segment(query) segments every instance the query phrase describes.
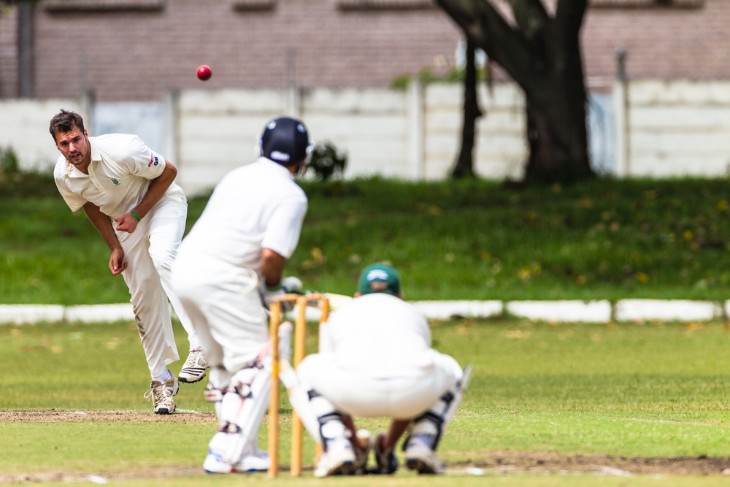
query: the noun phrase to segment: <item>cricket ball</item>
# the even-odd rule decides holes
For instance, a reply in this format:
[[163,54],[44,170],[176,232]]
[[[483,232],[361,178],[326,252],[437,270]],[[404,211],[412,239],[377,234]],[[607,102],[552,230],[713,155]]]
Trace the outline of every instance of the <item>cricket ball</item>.
[[207,65],[200,65],[197,69],[197,78],[203,81],[206,81],[211,78],[212,74],[212,72],[211,68]]

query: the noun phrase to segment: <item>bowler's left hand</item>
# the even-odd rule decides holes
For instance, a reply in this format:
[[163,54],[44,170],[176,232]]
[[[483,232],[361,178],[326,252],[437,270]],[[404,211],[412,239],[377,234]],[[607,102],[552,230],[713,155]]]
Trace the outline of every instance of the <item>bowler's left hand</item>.
[[124,231],[129,233],[133,233],[136,229],[138,222],[129,212],[113,219],[116,224],[116,229],[119,231]]

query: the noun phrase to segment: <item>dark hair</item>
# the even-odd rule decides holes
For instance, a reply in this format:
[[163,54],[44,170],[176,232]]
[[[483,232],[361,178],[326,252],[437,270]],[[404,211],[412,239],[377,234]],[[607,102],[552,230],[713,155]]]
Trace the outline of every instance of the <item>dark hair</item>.
[[61,109],[61,111],[51,119],[49,130],[55,142],[57,134],[71,131],[74,127],[76,127],[83,132],[85,131],[83,119],[78,113]]

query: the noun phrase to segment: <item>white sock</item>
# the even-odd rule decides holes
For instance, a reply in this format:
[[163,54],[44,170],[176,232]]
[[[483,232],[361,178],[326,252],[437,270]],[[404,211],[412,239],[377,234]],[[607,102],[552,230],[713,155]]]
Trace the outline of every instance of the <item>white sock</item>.
[[161,376],[157,377],[153,377],[153,380],[161,382],[163,382],[167,380],[172,380],[175,378],[172,374],[169,369],[166,369],[164,373]]

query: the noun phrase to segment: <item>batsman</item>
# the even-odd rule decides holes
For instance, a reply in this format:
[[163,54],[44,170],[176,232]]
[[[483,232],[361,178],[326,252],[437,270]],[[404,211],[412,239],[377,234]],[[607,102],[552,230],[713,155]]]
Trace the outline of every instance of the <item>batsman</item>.
[[230,172],[217,184],[203,212],[181,244],[173,269],[172,282],[184,308],[191,317],[211,368],[206,394],[207,399],[215,403],[218,428],[211,441],[202,469],[209,473],[228,473],[268,470],[269,457],[257,448],[257,433],[268,403],[272,377],[267,365],[269,337],[265,303],[280,292],[284,266],[297,246],[308,204],[305,193],[293,179],[302,169],[311,150],[307,129],[301,121],[290,117],[280,117],[267,123],[259,141],[260,157],[253,162]]

